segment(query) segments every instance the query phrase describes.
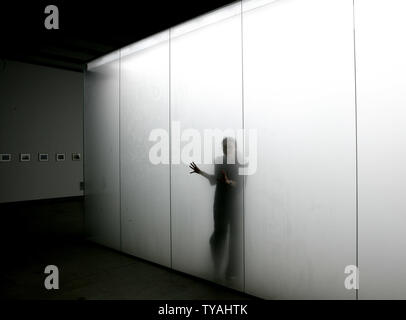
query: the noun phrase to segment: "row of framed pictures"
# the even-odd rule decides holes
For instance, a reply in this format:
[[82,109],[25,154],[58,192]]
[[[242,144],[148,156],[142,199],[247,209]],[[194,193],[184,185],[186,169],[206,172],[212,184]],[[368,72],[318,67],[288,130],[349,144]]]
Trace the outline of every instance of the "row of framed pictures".
[[[19,161],[22,162],[27,162],[31,161],[31,154],[29,153],[20,153],[19,156]],[[49,161],[49,154],[47,153],[38,153],[38,161],[43,162],[45,162]],[[0,154],[0,162],[10,162],[12,158],[11,154]],[[58,161],[56,162],[65,161],[66,157],[66,153],[56,153],[55,156],[55,160]],[[72,153],[72,161],[80,161],[81,159],[81,154],[79,153]]]

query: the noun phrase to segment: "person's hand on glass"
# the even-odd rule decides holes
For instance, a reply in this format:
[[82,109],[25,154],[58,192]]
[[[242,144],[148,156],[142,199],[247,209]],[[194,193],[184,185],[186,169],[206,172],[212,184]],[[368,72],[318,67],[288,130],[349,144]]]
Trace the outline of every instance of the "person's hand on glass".
[[235,186],[236,182],[230,179],[229,179],[225,171],[223,170],[222,169],[222,173],[224,180],[226,184],[231,186]]
[[199,167],[193,162],[191,162],[189,166],[192,171],[191,170],[190,174],[194,173],[201,174],[201,171]]

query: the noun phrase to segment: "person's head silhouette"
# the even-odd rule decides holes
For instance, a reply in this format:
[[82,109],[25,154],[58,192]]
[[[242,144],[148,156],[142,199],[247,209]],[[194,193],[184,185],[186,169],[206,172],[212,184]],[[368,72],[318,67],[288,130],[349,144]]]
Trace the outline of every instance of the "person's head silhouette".
[[236,164],[237,157],[235,156],[237,155],[236,148],[237,150],[236,140],[232,137],[225,137],[222,141],[223,153],[227,164]]
[[226,137],[222,140],[222,144],[224,156],[225,156],[228,158],[235,157],[236,147],[236,142],[234,138],[230,137]]

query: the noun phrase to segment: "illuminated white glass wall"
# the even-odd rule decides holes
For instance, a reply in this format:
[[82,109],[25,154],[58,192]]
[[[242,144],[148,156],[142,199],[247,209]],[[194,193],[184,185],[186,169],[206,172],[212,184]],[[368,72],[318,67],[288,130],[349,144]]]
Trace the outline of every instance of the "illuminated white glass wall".
[[353,51],[353,36],[352,0],[292,0],[276,2],[244,13],[244,104],[246,129],[258,129],[258,168],[256,173],[248,178],[245,192],[246,266],[246,292],[268,298],[350,299],[355,297],[355,292],[344,288],[344,267],[356,262],[355,99]]
[[120,204],[119,181],[119,53],[115,52],[89,64],[85,79],[85,102],[84,113],[85,131],[84,140],[85,148],[84,152],[85,196],[85,217],[87,232],[92,240],[115,249],[120,249]]
[[169,139],[169,31],[162,33],[121,50],[120,93],[120,147],[121,169],[121,227],[122,251],[170,267],[170,214],[169,155],[167,164],[157,164],[150,162],[149,153],[152,143],[150,136],[155,130],[158,134],[162,131],[166,132]]
[[406,206],[404,192],[406,188],[406,125],[406,97],[405,93],[406,83],[406,44],[404,40],[406,27],[405,13],[406,3],[400,0],[379,1],[375,0],[355,0],[355,19],[357,78],[359,193],[359,233],[360,299],[406,299],[406,259],[405,255],[406,241]]
[[[402,188],[406,176],[404,142],[406,135],[403,122],[405,99],[403,95],[406,47],[402,40],[406,26],[402,14],[406,8],[401,0],[382,2],[375,0],[244,0],[209,13],[129,46],[89,64],[85,84],[85,165],[86,223],[91,239],[130,254],[264,298],[287,299],[356,299],[358,293],[344,286],[346,266],[360,264],[360,283],[359,298],[406,298],[405,246]],[[220,233],[216,233],[218,179],[225,178],[220,170],[234,168],[217,166],[213,160],[223,155],[222,138],[237,136],[237,153],[247,156],[249,176],[236,180],[241,192],[234,195],[232,209],[234,219],[224,223]],[[208,179],[191,171],[188,164],[193,161],[207,174]],[[151,154],[160,155],[162,164],[151,159]],[[234,261],[232,272],[228,274],[227,261]],[[239,140],[240,129],[245,129],[245,141]],[[158,142],[167,148],[155,153]],[[214,249],[219,253],[220,259],[214,259]]]
[[[171,83],[172,155],[171,193],[172,231],[172,244],[173,268],[207,279],[213,280],[241,290],[243,286],[243,269],[242,194],[234,200],[236,218],[232,226],[225,221],[226,227],[214,234],[215,196],[217,186],[201,175],[189,174],[190,170],[188,163],[193,161],[203,170],[209,174],[215,174],[215,165],[203,161],[206,156],[213,161],[217,156],[222,156],[222,141],[203,139],[205,130],[219,130],[224,132],[220,139],[227,136],[225,129],[229,129],[230,133],[242,128],[242,102],[241,5],[235,4],[175,28],[171,32]],[[228,266],[230,247],[234,256],[230,266],[234,271],[232,275],[225,277]],[[213,142],[213,155],[207,155],[209,149],[204,147],[205,142]],[[190,150],[189,146],[194,146],[196,150]],[[179,142],[178,133],[179,129],[181,134]],[[178,164],[178,158],[183,162]]]

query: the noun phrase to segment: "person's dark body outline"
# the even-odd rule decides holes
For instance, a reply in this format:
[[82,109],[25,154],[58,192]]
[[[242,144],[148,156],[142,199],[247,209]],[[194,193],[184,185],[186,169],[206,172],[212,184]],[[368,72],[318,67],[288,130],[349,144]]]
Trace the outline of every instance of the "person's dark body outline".
[[[227,240],[227,235],[229,235],[229,241],[228,260],[225,273],[226,280],[231,280],[239,276],[241,262],[242,246],[240,249],[241,241],[241,232],[242,214],[241,201],[242,179],[238,171],[239,167],[236,163],[237,155],[235,141],[233,138],[224,138],[222,143],[223,145],[223,155],[222,159],[216,159],[215,163],[215,174],[211,175],[199,169],[193,161],[189,167],[193,170],[189,173],[197,173],[208,179],[211,185],[216,184],[216,188],[213,208],[214,230],[210,238],[210,244],[212,256],[216,273],[219,273],[224,254],[224,250]],[[227,161],[234,152],[233,163],[227,163]]]

